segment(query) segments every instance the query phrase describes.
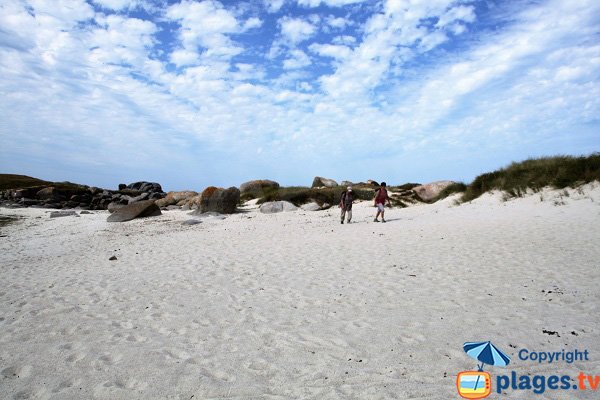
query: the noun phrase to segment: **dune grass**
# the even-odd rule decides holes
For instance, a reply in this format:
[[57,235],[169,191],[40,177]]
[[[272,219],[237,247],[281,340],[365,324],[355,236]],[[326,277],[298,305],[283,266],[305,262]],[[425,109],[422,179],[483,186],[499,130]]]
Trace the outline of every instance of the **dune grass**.
[[[297,206],[307,203],[311,201],[315,201],[320,205],[326,204],[335,205],[339,203],[342,194],[347,188],[339,186],[332,188],[319,188],[297,187],[282,187],[265,191],[258,201],[259,204],[271,201],[277,201],[281,200],[290,202]],[[373,187],[353,186],[354,198],[358,200],[372,200],[374,195]]]
[[595,180],[600,180],[600,153],[595,153],[588,156],[561,156],[534,158],[519,162],[514,162],[504,168],[477,176],[473,182],[467,187],[461,199],[463,203],[477,198],[487,191],[496,190],[504,191],[510,197],[520,197],[526,193],[528,189],[536,192],[545,187],[552,187],[558,189],[569,187],[576,187]]

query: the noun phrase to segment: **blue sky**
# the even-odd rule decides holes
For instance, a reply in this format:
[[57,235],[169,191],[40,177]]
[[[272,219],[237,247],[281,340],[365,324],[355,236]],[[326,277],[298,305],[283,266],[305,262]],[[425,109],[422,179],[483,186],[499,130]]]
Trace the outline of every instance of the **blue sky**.
[[151,0],[1,0],[0,15],[0,172],[25,174],[51,180],[67,180],[110,188],[120,183],[147,180],[160,182],[166,190],[201,190],[208,185],[231,186],[256,178],[274,179],[285,185],[309,185],[315,175],[354,181],[373,179],[396,183],[451,179],[469,182],[476,175],[531,156],[563,154],[586,154],[600,150],[600,3],[596,1],[340,0],[171,1]]

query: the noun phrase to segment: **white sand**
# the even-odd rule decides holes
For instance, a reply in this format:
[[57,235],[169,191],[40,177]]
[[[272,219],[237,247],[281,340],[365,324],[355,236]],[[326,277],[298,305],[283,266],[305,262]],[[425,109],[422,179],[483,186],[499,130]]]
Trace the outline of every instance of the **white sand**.
[[[192,218],[182,211],[166,211],[162,216],[123,223],[106,223],[107,212],[51,219],[45,209],[0,210],[0,214],[25,216],[21,222],[0,228],[0,370],[0,398],[105,399],[448,399],[457,398],[454,381],[458,371],[475,368],[476,363],[462,351],[462,342],[491,340],[514,358],[508,369],[488,368],[493,373],[558,374],[599,373],[600,186],[587,184],[583,194],[571,190],[568,198],[551,191],[505,202],[496,193],[457,207],[448,199],[436,204],[388,210],[388,224],[373,224],[374,209],[367,202],[354,206],[354,225],[339,225],[338,210],[261,215],[254,208],[221,220],[210,218],[195,226],[181,226],[181,221]],[[592,361],[538,365],[517,360],[516,353],[521,348],[540,351],[590,349]],[[508,391],[506,398],[596,398],[591,392],[547,392],[546,397],[526,391]],[[560,336],[544,334],[542,330],[557,331]]]

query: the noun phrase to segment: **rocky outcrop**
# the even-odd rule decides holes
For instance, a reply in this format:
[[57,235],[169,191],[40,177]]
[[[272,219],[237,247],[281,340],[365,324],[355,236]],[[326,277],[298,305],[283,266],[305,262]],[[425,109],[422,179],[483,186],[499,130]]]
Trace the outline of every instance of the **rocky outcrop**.
[[235,187],[231,187],[227,189],[214,187],[212,186],[207,188],[202,192],[200,200],[200,213],[211,212],[216,212],[224,214],[230,214],[235,212],[240,199],[240,193],[239,189]]
[[129,189],[136,190],[141,192],[156,193],[161,193],[163,192],[162,188],[160,184],[155,182],[150,182],[140,181],[142,182],[137,182],[127,185],[127,189]]
[[339,185],[338,184],[335,180],[321,177],[315,177],[313,180],[312,186],[313,188],[324,187],[336,187]]
[[0,202],[7,206],[18,207],[38,207],[56,209],[64,209],[75,208],[105,210],[110,204],[117,205],[125,205],[151,199],[159,199],[165,196],[161,188],[158,183],[139,182],[129,185],[122,184],[118,186],[125,189],[117,191],[108,190],[80,185],[59,183],[51,185],[6,190],[0,193]]
[[377,187],[381,185],[376,181],[369,179],[368,181],[367,179],[367,184],[372,186],[376,186]]
[[269,214],[274,213],[294,211],[298,210],[298,207],[291,203],[286,201],[275,201],[263,203],[260,207],[260,212]]
[[165,207],[173,205],[183,206],[189,202],[191,198],[198,195],[198,193],[194,191],[172,191],[167,193],[165,197],[156,201],[156,203],[160,208]]
[[258,197],[264,194],[265,190],[274,190],[280,187],[279,183],[271,180],[253,180],[244,183],[240,185],[240,191],[241,195],[248,194],[252,194]]
[[114,211],[107,219],[108,222],[125,222],[137,218],[156,216],[161,215],[160,208],[156,205],[154,200],[147,200],[127,205]]
[[445,180],[447,181],[438,181],[414,187],[412,189],[418,196],[421,200],[426,201],[430,201],[434,199],[446,188],[456,182],[452,181]]

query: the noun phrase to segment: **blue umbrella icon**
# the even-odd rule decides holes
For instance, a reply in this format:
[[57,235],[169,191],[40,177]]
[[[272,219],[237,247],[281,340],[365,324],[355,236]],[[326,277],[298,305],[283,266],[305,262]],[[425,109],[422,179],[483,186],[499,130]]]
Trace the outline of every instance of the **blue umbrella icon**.
[[[495,366],[507,366],[510,362],[510,357],[508,356],[500,350],[489,341],[485,342],[466,342],[463,346],[464,351],[471,357],[481,362],[481,366],[478,365],[479,371],[483,371],[483,365],[487,364]],[[478,377],[475,386],[476,388],[480,377]]]

